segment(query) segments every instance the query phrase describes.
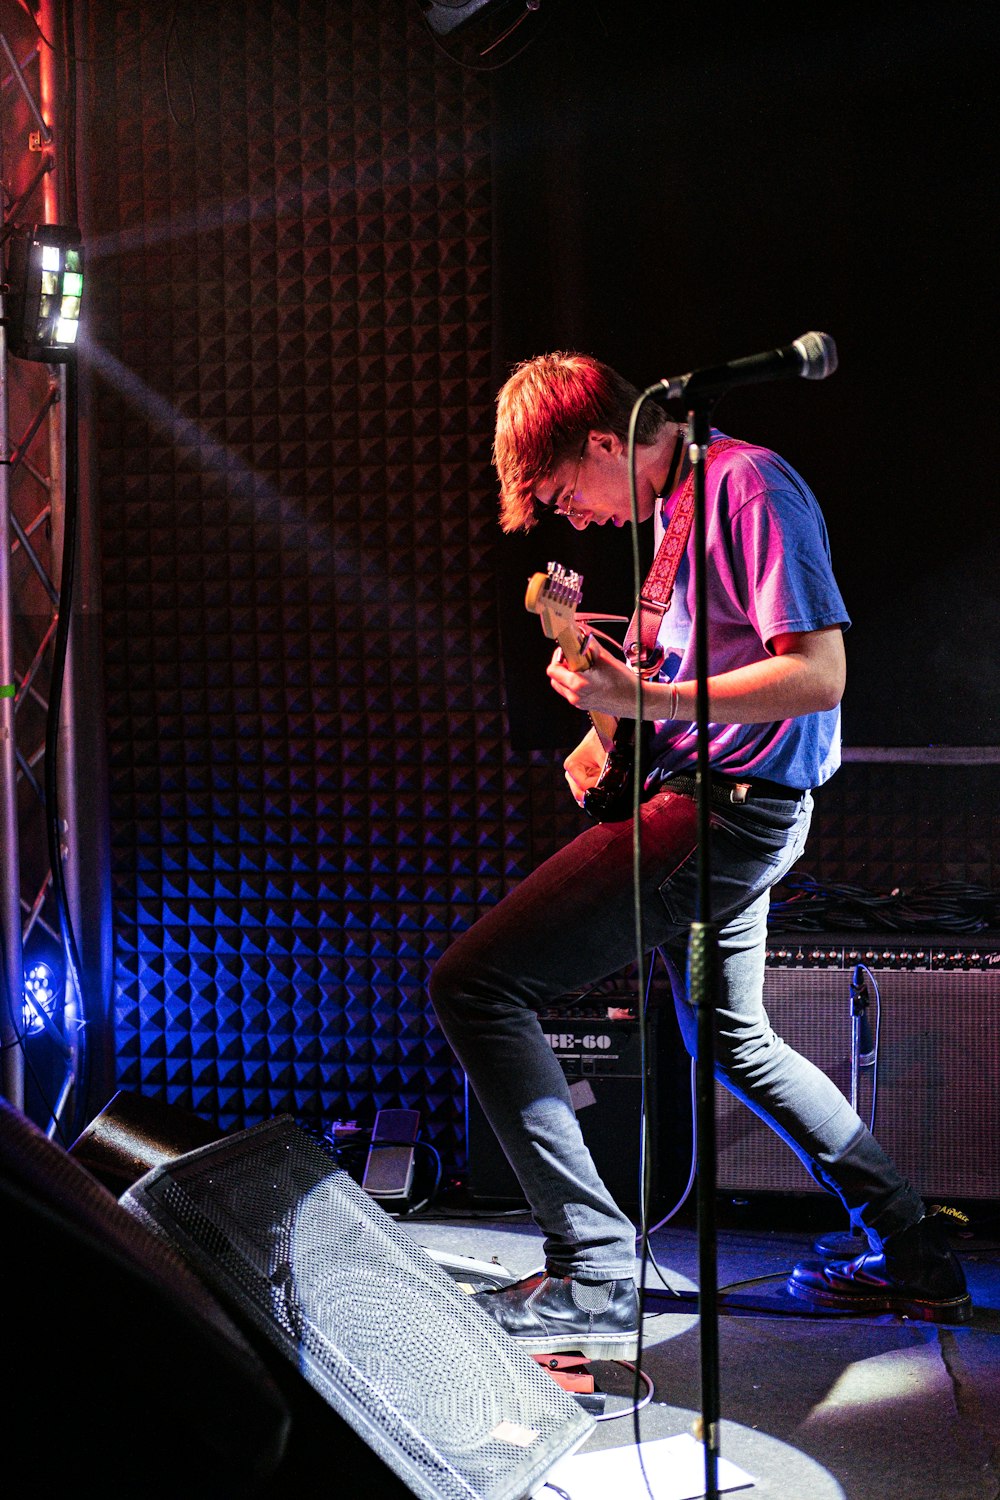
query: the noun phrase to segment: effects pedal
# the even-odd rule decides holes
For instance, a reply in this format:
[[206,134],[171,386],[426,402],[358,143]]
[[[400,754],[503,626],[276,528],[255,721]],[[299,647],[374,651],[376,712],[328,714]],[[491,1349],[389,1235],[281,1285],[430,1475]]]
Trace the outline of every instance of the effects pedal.
[[376,1200],[383,1204],[403,1204],[410,1198],[415,1168],[415,1145],[419,1130],[420,1116],[418,1111],[405,1109],[384,1109],[377,1112],[361,1186]]

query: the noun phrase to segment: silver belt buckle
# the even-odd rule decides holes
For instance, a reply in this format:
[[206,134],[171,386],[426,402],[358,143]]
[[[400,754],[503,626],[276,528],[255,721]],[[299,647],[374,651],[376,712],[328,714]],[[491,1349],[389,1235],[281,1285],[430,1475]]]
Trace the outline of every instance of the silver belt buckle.
[[751,783],[745,782],[738,782],[731,787],[730,798],[731,803],[738,805],[744,804],[747,800],[751,787]]

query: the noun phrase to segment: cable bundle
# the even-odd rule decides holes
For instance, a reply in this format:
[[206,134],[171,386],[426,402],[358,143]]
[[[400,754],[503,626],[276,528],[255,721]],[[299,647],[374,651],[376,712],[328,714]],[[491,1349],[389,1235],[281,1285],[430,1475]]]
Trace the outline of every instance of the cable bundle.
[[769,922],[771,932],[871,931],[955,933],[968,934],[1000,928],[1000,892],[985,887],[957,881],[934,882],[907,890],[897,888],[885,894],[846,884],[823,884],[808,876],[780,884],[772,895]]

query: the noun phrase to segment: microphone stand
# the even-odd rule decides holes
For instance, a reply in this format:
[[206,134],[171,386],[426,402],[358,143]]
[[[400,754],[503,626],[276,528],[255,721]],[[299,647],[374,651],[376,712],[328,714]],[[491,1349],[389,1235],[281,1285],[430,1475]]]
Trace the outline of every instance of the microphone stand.
[[[875,1045],[867,1014],[869,1003],[868,981],[862,964],[855,967],[850,984],[850,1104],[856,1113],[860,1113],[859,1084],[861,1068],[876,1061]],[[819,1237],[812,1246],[819,1254],[851,1259],[868,1249],[868,1237],[852,1226],[846,1231],[827,1234]],[[874,1129],[874,1119],[870,1123]]]
[[710,437],[710,417],[715,400],[733,384],[733,374],[740,371],[747,383],[774,377],[775,359],[786,373],[823,379],[837,368],[836,349],[828,335],[805,335],[791,350],[777,351],[763,363],[756,359],[659,383],[668,398],[683,398],[687,404],[689,456],[694,483],[693,525],[695,572],[696,739],[697,747],[697,915],[689,930],[688,959],[690,994],[696,1009],[696,1125],[698,1141],[696,1202],[699,1244],[699,1308],[703,1447],[705,1466],[705,1500],[718,1500],[718,1472],[720,1411],[716,1205],[715,1025],[718,991],[718,933],[712,917],[710,851],[709,677],[708,602],[706,543],[706,452]]
[[702,1422],[705,1474],[705,1500],[718,1500],[718,1473],[720,1404],[716,1209],[715,1020],[718,985],[718,934],[712,920],[710,851],[710,789],[708,677],[709,673],[706,532],[705,456],[710,434],[711,397],[694,398],[688,413],[688,449],[694,480],[693,530],[694,534],[697,769],[697,915],[689,930],[689,983],[697,1021],[696,1092],[697,1159],[697,1216],[699,1247],[699,1312]]

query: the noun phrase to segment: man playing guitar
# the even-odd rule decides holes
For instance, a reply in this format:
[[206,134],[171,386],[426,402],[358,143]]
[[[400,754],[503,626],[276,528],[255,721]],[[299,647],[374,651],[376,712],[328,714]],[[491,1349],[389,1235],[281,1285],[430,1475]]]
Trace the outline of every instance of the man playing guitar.
[[[789,1277],[789,1291],[809,1304],[852,1312],[888,1310],[937,1321],[963,1321],[972,1315],[964,1275],[941,1227],[830,1079],[775,1035],[763,1007],[763,983],[769,890],[801,857],[811,818],[812,794],[839,767],[839,705],[845,682],[844,631],[850,621],[832,572],[826,527],[814,496],[800,476],[776,453],[712,432],[706,467],[706,518],[712,903],[720,956],[715,1053],[719,1080],[776,1129],[822,1186],[837,1195],[872,1249],[853,1261],[802,1263]],[[544,1238],[544,1268],[509,1288],[477,1295],[485,1309],[532,1351],[578,1350],[592,1358],[632,1358],[638,1334],[634,1225],[607,1193],[583,1141],[562,1070],[540,1030],[538,1013],[622,970],[634,955],[632,811],[595,822],[537,869],[448,949],[431,975],[431,993],[438,1019],[520,1181]],[[557,353],[528,360],[515,370],[499,393],[494,453],[501,489],[501,526],[508,532],[530,528],[540,509],[555,511],[575,527],[629,524],[631,513],[627,433],[638,390],[590,355]],[[693,1053],[697,1026],[684,981],[688,932],[696,914],[697,845],[693,539],[688,538],[657,639],[659,671],[646,682],[642,704],[653,733],[642,794],[639,888],[646,942],[669,959],[682,1035]],[[658,543],[680,502],[689,470],[682,425],[646,402],[636,424],[635,477],[639,520],[654,520]],[[558,646],[547,669],[553,690],[601,723],[635,715],[633,669],[594,639],[581,653]],[[607,742],[594,726],[563,763],[570,790],[581,806],[601,779]]]

